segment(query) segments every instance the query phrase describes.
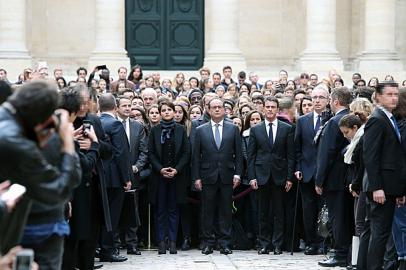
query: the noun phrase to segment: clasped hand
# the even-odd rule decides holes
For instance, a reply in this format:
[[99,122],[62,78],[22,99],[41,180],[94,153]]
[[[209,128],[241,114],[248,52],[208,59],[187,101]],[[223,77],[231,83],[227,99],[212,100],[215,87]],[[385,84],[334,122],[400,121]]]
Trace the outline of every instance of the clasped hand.
[[177,173],[177,170],[171,167],[166,167],[168,168],[162,168],[160,172],[163,177],[166,178],[170,178],[168,179],[174,178]]

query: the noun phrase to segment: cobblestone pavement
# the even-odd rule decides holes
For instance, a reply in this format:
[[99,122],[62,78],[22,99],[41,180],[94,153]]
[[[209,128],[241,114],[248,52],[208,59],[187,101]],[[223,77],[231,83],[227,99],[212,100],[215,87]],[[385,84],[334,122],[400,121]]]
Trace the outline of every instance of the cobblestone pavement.
[[[262,270],[269,269],[276,270],[280,269],[293,270],[309,270],[318,269],[323,270],[332,269],[341,270],[346,268],[327,268],[318,266],[317,262],[323,259],[324,255],[311,256],[307,256],[302,253],[294,253],[293,256],[286,252],[277,256],[270,253],[272,255],[258,255],[256,251],[235,251],[230,255],[222,255],[217,251],[210,255],[204,255],[198,250],[192,250],[183,252],[179,250],[177,255],[171,255],[168,253],[165,255],[158,255],[156,251],[143,251],[141,256],[132,255],[128,255],[128,260],[121,263],[104,263],[102,270],[134,270],[138,269],[159,270],[173,270],[177,269],[186,270],[210,270],[214,269],[235,270]],[[125,255],[125,249],[121,254]]]

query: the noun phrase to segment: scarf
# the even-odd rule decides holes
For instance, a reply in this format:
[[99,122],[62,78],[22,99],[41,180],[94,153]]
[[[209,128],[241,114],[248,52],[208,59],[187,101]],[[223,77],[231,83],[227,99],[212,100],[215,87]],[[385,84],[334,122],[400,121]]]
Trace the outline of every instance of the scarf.
[[353,163],[352,158],[353,152],[355,148],[359,142],[360,138],[363,137],[365,124],[359,128],[348,146],[348,147],[344,155],[344,162],[347,164],[351,164]]
[[161,135],[161,144],[164,144],[165,140],[165,138],[170,139],[172,134],[171,135],[173,128],[174,130],[175,124],[175,120],[173,119],[169,121],[161,120],[160,123],[162,128]]

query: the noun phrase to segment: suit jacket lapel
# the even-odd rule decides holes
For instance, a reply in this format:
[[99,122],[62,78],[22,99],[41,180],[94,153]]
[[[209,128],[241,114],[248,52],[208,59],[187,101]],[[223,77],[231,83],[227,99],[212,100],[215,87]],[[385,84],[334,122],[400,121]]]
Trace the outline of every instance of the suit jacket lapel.
[[391,120],[389,119],[385,113],[385,112],[380,109],[377,109],[380,111],[378,111],[385,120],[387,124],[391,129],[397,140],[398,142],[399,140],[399,138],[397,133],[396,132]]
[[230,127],[226,121],[223,121],[223,128],[221,136],[221,140],[220,149],[222,149],[225,140],[224,140],[227,135],[227,133],[228,135],[230,131],[229,130]]
[[316,133],[314,126],[314,114],[313,112],[309,114],[308,115],[307,124],[307,128],[308,128],[310,132],[313,136],[317,134]]
[[215,140],[214,135],[212,131],[212,127],[211,122],[208,122],[207,131],[209,137],[215,149],[218,150]]
[[269,142],[269,136],[267,132],[266,122],[265,121],[261,121],[263,122],[259,125],[262,125],[261,129],[263,130],[263,133],[266,139],[267,144],[269,149],[271,150],[271,146]]
[[129,123],[130,131],[129,129],[130,137],[130,151],[131,151],[133,147],[134,149],[133,145],[134,147],[136,143],[136,127],[132,121],[131,119]]
[[281,121],[279,120],[277,120],[278,123],[276,124],[278,125],[277,128],[276,137],[275,135],[273,147],[274,149],[275,145],[279,143],[280,138],[283,127],[282,128]]

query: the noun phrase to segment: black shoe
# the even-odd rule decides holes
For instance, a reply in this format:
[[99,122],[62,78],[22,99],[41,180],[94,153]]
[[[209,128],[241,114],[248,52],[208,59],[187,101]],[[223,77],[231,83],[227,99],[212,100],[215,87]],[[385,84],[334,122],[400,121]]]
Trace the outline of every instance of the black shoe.
[[123,256],[114,254],[106,255],[108,254],[100,254],[100,262],[123,262],[127,260],[127,258]]
[[310,246],[306,248],[304,252],[305,255],[317,255],[318,253],[318,248],[313,246]]
[[103,267],[103,264],[99,263],[94,263],[94,269],[99,269]]
[[264,247],[265,248],[260,248],[262,249],[258,250],[258,254],[261,255],[265,255],[269,254],[269,249],[268,249]]
[[202,253],[202,254],[207,255],[212,254],[213,252],[213,248],[208,246],[207,246],[203,248]]
[[199,250],[203,250],[205,247],[205,245],[203,241],[201,242],[200,243],[198,247]]
[[96,248],[95,253],[95,258],[100,258],[100,248]]
[[175,241],[170,241],[169,246],[169,250],[170,254],[177,254],[177,250],[176,243]]
[[190,250],[191,246],[191,241],[189,237],[185,237],[181,246],[181,250],[184,251]]
[[279,247],[275,247],[274,251],[274,255],[281,255],[282,253],[282,249]]
[[342,267],[346,267],[346,259],[341,259],[339,260],[334,257],[331,257],[323,261],[319,262],[318,261],[318,265],[325,267],[335,267],[337,266]]
[[356,270],[357,269],[356,265],[349,265],[345,268],[348,270]]
[[231,249],[227,247],[222,248],[224,247],[220,248],[220,254],[228,255],[233,253]]
[[159,243],[158,248],[158,254],[166,254],[166,243],[163,241]]
[[130,247],[132,248],[127,248],[127,254],[130,255],[141,255],[141,251],[136,247]]

